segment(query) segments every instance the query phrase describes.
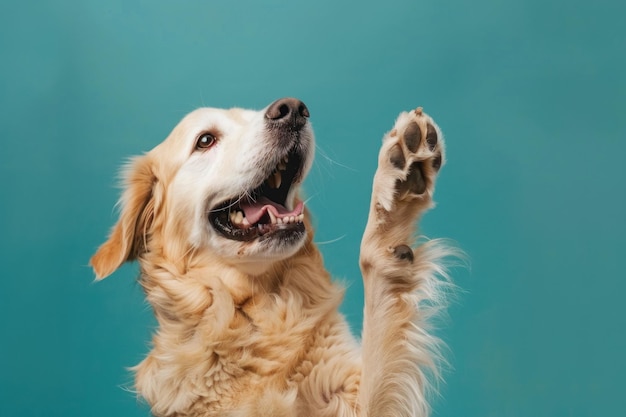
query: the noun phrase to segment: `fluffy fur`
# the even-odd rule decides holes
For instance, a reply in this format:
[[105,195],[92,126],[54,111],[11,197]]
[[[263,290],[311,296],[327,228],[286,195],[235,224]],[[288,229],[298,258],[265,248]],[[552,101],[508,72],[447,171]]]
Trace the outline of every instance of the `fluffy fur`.
[[[208,219],[221,203],[232,199],[231,205],[250,197],[250,191],[263,182],[288,149],[301,155],[299,170],[284,201],[285,210],[295,210],[299,200],[299,186],[312,163],[314,140],[306,108],[292,99],[286,103],[288,116],[276,113],[280,100],[260,111],[199,109],[184,118],[165,141],[148,153],[133,160],[126,170],[120,217],[110,235],[90,261],[99,280],[108,276],[126,261],[137,259],[141,270],[140,282],[159,322],[149,355],[135,368],[137,392],[148,402],[156,416],[377,416],[427,416],[428,375],[437,377],[438,340],[428,333],[427,319],[442,300],[440,276],[446,276],[440,261],[449,251],[434,240],[411,250],[417,217],[431,206],[436,174],[444,159],[442,135],[431,118],[418,109],[400,115],[392,131],[384,137],[374,181],[370,214],[361,245],[361,266],[366,294],[362,341],[357,343],[339,310],[344,290],[332,281],[315,246],[309,212],[304,208],[304,234],[298,234],[295,225],[283,235],[269,235],[241,242],[219,233]],[[208,147],[199,147],[199,138],[208,132],[215,141]]]

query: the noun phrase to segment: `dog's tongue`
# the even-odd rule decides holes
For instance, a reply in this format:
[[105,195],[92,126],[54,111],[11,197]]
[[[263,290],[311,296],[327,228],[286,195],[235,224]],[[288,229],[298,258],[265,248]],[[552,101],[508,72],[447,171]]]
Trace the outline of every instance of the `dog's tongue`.
[[304,206],[303,202],[299,202],[294,209],[295,210],[290,211],[282,205],[272,201],[266,197],[262,196],[255,201],[241,201],[240,206],[244,212],[246,218],[250,224],[256,223],[264,216],[267,211],[271,211],[276,218],[283,218],[289,216],[297,216],[301,214]]

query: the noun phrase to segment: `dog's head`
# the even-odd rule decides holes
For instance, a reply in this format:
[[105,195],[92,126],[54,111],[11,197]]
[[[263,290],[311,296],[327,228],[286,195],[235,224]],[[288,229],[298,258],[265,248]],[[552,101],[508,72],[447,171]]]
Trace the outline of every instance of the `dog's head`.
[[311,166],[314,152],[314,137],[308,118],[308,109],[300,100],[284,97],[260,111],[229,109],[201,108],[189,114],[176,126],[167,139],[148,153],[133,160],[125,173],[125,190],[122,196],[120,217],[108,239],[90,260],[98,279],[108,276],[123,263],[155,250],[162,251],[161,255],[174,257],[189,253],[208,252],[249,272],[263,272],[269,265],[295,254],[305,242],[306,232],[303,203],[298,198],[298,189]]

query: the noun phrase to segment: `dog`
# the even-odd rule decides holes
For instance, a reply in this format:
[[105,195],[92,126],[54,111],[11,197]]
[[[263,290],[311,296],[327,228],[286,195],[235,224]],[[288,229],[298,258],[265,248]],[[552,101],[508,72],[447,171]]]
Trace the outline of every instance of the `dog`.
[[313,162],[315,143],[308,107],[296,98],[283,98],[260,110],[200,108],[185,116],[164,141],[147,153],[132,160],[126,169],[119,219],[90,262],[99,281],[128,261],[137,260],[140,267],[140,282],[159,322],[149,355],[134,368],[136,392],[148,402],[154,416],[274,416],[348,417],[425,416],[430,412],[426,393],[439,372],[439,340],[429,332],[428,319],[441,302],[447,278],[442,261],[450,253],[437,239],[415,246],[416,220],[431,206],[437,175],[445,160],[443,137],[436,123],[420,108],[399,114],[393,129],[384,135],[374,179],[368,220],[361,243],[360,262],[365,292],[363,332],[359,344],[339,310],[344,290],[331,279],[313,239],[311,216],[301,197],[301,186]]

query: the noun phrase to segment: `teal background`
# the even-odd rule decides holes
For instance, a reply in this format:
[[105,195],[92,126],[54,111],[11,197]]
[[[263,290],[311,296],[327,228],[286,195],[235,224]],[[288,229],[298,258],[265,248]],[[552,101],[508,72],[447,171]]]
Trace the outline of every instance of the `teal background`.
[[343,309],[358,333],[362,312],[358,251],[380,139],[400,111],[423,105],[446,133],[449,158],[438,183],[436,209],[425,216],[422,227],[427,236],[452,238],[469,256],[470,266],[453,270],[454,280],[462,289],[438,332],[448,342],[451,367],[434,403],[434,416],[618,416],[626,410],[625,309],[626,190],[625,183],[626,39],[624,2],[511,0],[346,2],[338,1],[56,1],[4,1],[0,6],[0,196],[0,416],[146,416],[150,412],[127,391],[131,378],[127,370],[146,354],[154,321],[135,280],[137,265],[128,265],[97,285],[86,263],[115,220],[116,172],[126,157],[146,151],[161,141],[184,114],[199,106],[260,108],[281,96],[297,96],[309,105],[318,140],[318,159],[306,186],[318,224],[318,238],[329,269],[349,286]]

